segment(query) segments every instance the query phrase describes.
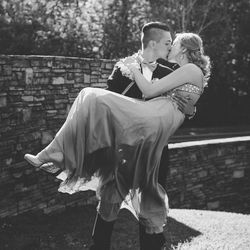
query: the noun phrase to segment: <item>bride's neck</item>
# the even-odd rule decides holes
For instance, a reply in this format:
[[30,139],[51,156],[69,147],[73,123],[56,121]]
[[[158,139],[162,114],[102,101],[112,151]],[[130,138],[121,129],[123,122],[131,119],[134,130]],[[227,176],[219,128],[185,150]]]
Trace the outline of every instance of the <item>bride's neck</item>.
[[187,60],[189,59],[185,58],[183,59],[177,61],[179,62],[177,62],[180,66],[180,67],[190,62]]

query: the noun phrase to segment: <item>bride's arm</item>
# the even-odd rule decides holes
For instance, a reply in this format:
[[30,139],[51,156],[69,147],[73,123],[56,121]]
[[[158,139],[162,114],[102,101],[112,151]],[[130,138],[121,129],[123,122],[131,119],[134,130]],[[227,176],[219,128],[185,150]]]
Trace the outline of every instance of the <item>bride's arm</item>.
[[166,92],[179,86],[189,82],[198,85],[196,86],[202,87],[201,72],[202,72],[200,68],[194,64],[190,63],[188,63],[166,76],[161,79],[154,82],[154,85],[150,82],[143,76],[139,70],[132,65],[128,65],[128,66],[133,73],[134,75],[135,81],[139,88],[146,98],[154,97]]

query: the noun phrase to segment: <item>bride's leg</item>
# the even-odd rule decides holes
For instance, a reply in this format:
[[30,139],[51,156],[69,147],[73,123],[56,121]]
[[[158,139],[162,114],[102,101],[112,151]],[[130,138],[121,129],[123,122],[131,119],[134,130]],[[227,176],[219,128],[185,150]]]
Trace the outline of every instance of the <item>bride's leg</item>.
[[79,93],[72,106],[68,114],[66,121],[57,133],[55,137],[48,146],[36,155],[26,154],[24,157],[29,163],[36,167],[40,167],[45,163],[52,162],[57,165],[64,171],[66,165],[70,172],[71,172],[78,167],[82,168],[84,157],[86,138],[86,132],[89,128],[89,116],[91,113],[92,104],[94,104],[97,91],[91,88],[85,88]]
[[[25,154],[24,159],[26,160],[32,165],[36,167],[41,167],[44,163],[53,162],[62,162],[64,157],[63,148],[65,134],[65,130],[72,130],[72,125],[68,123],[72,123],[74,119],[71,118],[76,114],[76,110],[80,110],[79,108],[80,100],[84,94],[84,91],[81,91],[78,95],[73,104],[69,112],[66,120],[63,125],[57,133],[55,137],[48,146],[41,151],[36,155],[29,154]],[[71,127],[70,129],[68,128]]]
[[35,167],[40,168],[48,172],[50,172],[54,173],[58,171],[59,169],[60,168],[56,167],[57,163],[61,163],[62,162],[64,157],[62,152],[59,149],[59,147],[56,151],[54,147],[51,147],[51,144],[55,144],[53,142],[50,144],[44,149],[36,155],[29,154],[25,154],[24,159],[28,161],[29,163]]

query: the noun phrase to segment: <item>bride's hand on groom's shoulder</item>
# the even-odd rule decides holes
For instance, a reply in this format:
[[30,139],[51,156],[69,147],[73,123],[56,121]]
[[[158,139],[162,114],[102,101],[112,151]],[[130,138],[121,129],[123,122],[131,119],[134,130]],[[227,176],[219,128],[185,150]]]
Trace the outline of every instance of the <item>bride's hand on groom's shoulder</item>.
[[140,65],[137,59],[133,57],[126,57],[128,58],[124,58],[123,62],[125,66],[129,68],[130,70],[134,68],[140,69]]
[[120,70],[123,76],[125,76],[131,79],[132,80],[134,80],[134,70],[137,69],[135,68],[140,69],[140,65],[137,61],[136,58],[132,57],[127,57],[123,59],[121,59],[118,63],[117,61],[116,65]]
[[140,68],[140,66],[138,62],[133,58],[126,58],[123,63],[124,63],[125,67],[126,66],[133,74],[135,70],[139,70]]
[[123,62],[126,66],[134,63],[136,63],[138,62],[134,59],[136,58],[129,57],[125,57],[127,58],[124,58]]

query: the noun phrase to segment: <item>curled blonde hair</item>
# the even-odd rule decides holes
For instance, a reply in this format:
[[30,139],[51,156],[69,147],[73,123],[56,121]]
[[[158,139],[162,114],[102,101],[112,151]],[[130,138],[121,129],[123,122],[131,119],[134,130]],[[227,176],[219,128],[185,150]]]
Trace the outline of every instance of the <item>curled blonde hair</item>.
[[185,53],[190,63],[193,63],[199,67],[202,71],[204,75],[205,83],[206,81],[206,84],[210,77],[211,71],[211,65],[209,56],[205,55],[204,53],[203,42],[201,38],[198,34],[192,33],[180,33],[176,34],[176,39],[181,42],[180,43],[181,47],[185,49]]

